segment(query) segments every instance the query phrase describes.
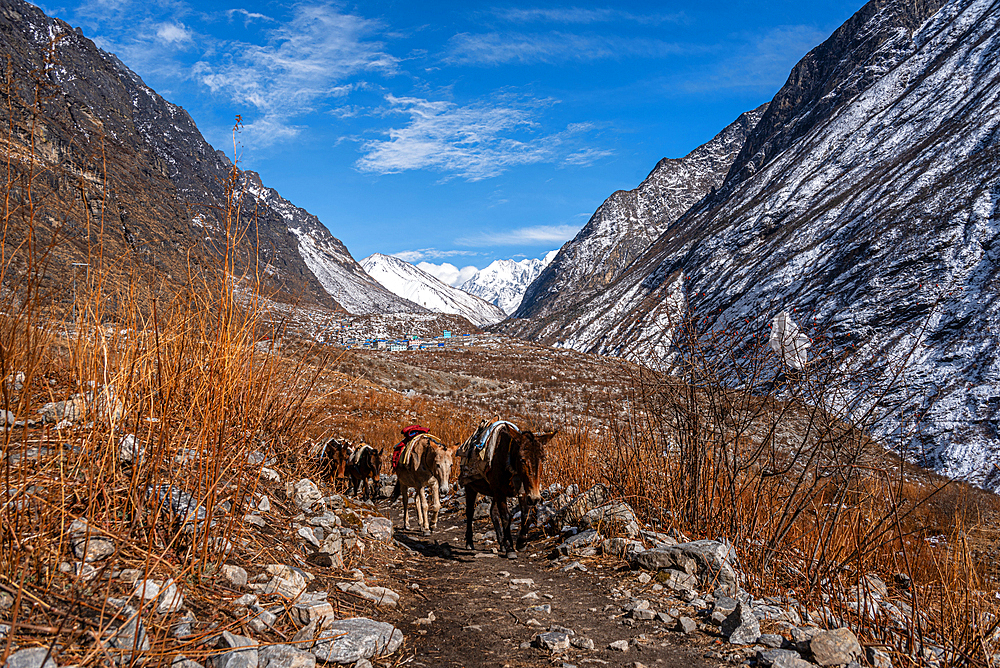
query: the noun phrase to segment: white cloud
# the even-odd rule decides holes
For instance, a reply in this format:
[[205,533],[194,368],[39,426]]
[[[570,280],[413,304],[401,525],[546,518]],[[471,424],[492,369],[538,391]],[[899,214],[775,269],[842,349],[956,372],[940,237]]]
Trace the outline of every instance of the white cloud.
[[431,101],[413,97],[399,98],[389,95],[387,99],[393,110],[410,118],[405,126],[388,130],[388,139],[368,141],[362,147],[364,154],[355,164],[360,171],[387,174],[419,169],[427,169],[444,172],[474,181],[496,176],[513,166],[555,161],[573,148],[568,145],[573,138],[591,129],[589,124],[576,124],[559,133],[537,134],[539,108],[552,104],[552,100],[531,100],[501,99],[461,106],[445,101]]
[[592,148],[586,148],[570,154],[564,158],[564,163],[576,166],[587,166],[604,157],[612,156],[614,151]]
[[256,20],[271,22],[276,20],[264,14],[253,12],[240,8],[227,10],[225,12],[226,16],[231,20],[237,15],[243,17],[244,24],[248,25],[251,21]]
[[180,45],[192,42],[192,32],[182,24],[172,23],[161,23],[156,31],[156,37],[162,42],[174,45]]
[[658,58],[681,54],[689,54],[703,49],[696,47],[646,38],[629,38],[612,35],[591,34],[585,35],[554,31],[543,33],[460,33],[449,39],[447,61],[453,64],[493,66],[507,63],[530,64],[543,63],[552,64],[568,62],[619,59],[627,57]]
[[474,266],[468,266],[461,268],[446,262],[440,264],[436,264],[425,262],[419,262],[416,266],[422,270],[434,276],[446,284],[457,287],[471,278],[480,270]]
[[[384,52],[382,44],[371,38],[383,28],[378,23],[358,16],[341,12],[329,5],[297,5],[291,20],[269,31],[269,42],[263,45],[238,42],[228,45],[224,57],[215,62],[201,61],[194,68],[196,77],[213,91],[227,95],[235,102],[256,108],[261,114],[260,127],[283,128],[274,138],[291,136],[297,133],[292,120],[297,116],[310,112],[324,99],[342,96],[351,89],[345,86],[345,79],[366,71],[394,72],[398,60]],[[265,135],[257,139],[268,140]]]
[[494,246],[524,244],[537,244],[567,241],[579,232],[579,228],[571,225],[555,225],[551,226],[534,226],[495,232],[487,232],[471,237],[464,237],[456,240],[457,244],[467,246]]

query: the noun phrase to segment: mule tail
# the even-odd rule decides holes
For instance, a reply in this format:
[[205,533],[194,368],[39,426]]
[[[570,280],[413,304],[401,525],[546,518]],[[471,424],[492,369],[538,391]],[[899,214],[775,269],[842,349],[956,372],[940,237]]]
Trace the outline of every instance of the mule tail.
[[400,495],[400,484],[397,480],[389,500],[390,503],[394,503],[398,499]]

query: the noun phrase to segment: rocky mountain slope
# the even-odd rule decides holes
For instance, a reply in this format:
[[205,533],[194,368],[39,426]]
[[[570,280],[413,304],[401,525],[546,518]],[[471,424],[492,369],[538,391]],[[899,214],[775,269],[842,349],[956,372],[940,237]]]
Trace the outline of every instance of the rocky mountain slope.
[[998,200],[1000,196],[1000,117],[995,113],[1000,87],[1000,6],[984,0],[935,0],[920,2],[871,1],[796,66],[747,140],[722,187],[673,224],[625,274],[574,311],[535,325],[535,337],[573,348],[650,360],[664,356],[676,318],[696,294],[699,312],[719,329],[760,311],[796,310],[832,332],[836,347],[859,341],[879,374],[892,373],[892,361],[913,353],[895,414],[902,417],[903,439],[913,460],[951,476],[961,476],[993,488],[1000,486],[1000,362],[995,354],[1000,329]]
[[575,307],[612,282],[661,235],[663,231],[702,197],[720,185],[747,137],[764,112],[765,106],[743,114],[712,139],[682,158],[661,160],[642,183],[631,191],[616,191],[600,206],[577,236],[562,247],[557,255],[528,289],[512,320],[504,325],[505,332],[523,336],[537,336],[539,325],[560,312],[572,312]]
[[460,285],[459,289],[481,298],[499,307],[508,315],[514,313],[520,304],[527,288],[552,260],[559,251],[551,251],[542,259],[531,258],[518,261],[512,260],[496,260]]
[[[10,59],[10,87],[0,92],[0,119],[11,131],[3,137],[15,158],[14,168],[22,179],[34,178],[34,216],[25,205],[16,212],[13,238],[27,234],[28,219],[33,217],[34,233],[44,243],[53,244],[46,276],[58,290],[72,262],[96,262],[98,244],[109,261],[106,271],[147,273],[157,284],[185,282],[189,272],[214,271],[227,245],[227,227],[231,238],[243,237],[235,246],[236,273],[261,277],[264,290],[277,296],[367,313],[387,308],[417,312],[424,310],[397,298],[369,279],[338,240],[314,217],[261,185],[258,175],[233,173],[230,161],[206,142],[188,113],[162,98],[114,56],[101,50],[71,26],[20,0],[0,0],[0,34]],[[99,240],[94,230],[105,230]]]
[[375,253],[362,260],[361,265],[370,276],[394,294],[431,311],[461,315],[477,326],[495,323],[506,317],[505,313],[498,307],[480,298],[448,285],[413,265],[396,257]]

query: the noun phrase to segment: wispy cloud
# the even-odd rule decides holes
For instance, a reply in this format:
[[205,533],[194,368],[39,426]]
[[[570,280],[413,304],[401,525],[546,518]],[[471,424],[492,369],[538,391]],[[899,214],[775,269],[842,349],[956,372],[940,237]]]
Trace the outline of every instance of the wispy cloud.
[[[395,72],[397,60],[384,51],[382,44],[373,38],[381,28],[379,23],[355,15],[342,13],[331,5],[296,5],[292,20],[270,31],[268,44],[232,43],[219,62],[200,61],[194,68],[197,78],[214,92],[228,95],[237,103],[254,107],[262,116],[247,126],[257,145],[271,143],[276,139],[296,134],[294,118],[313,110],[322,99],[343,94],[345,80],[365,71]],[[277,136],[264,133],[278,127],[283,129]]]
[[777,27],[759,36],[747,36],[747,45],[732,49],[735,55],[723,59],[709,71],[687,79],[679,84],[682,90],[689,92],[724,89],[744,88],[774,91],[785,82],[792,67],[807,53],[826,38],[829,34],[812,26],[793,25]]
[[441,259],[453,257],[468,256],[474,256],[479,254],[475,251],[455,250],[441,250],[433,248],[420,249],[404,251],[390,254],[408,262],[415,262],[428,259]]
[[614,35],[592,34],[583,35],[556,31],[541,33],[460,33],[450,38],[445,60],[452,64],[493,66],[503,64],[554,64],[577,61],[590,61],[636,57],[643,58],[662,58],[674,55],[689,54],[700,49],[692,46],[648,38],[627,38]]
[[575,166],[588,166],[602,158],[610,156],[615,153],[610,150],[591,148],[586,148],[567,155],[563,160],[564,163]]
[[579,232],[579,228],[571,225],[553,225],[551,226],[533,226],[493,232],[485,232],[478,235],[456,239],[457,244],[467,246],[497,246],[523,244],[562,243],[573,237]]
[[236,17],[242,17],[244,24],[248,24],[253,21],[275,22],[273,18],[263,14],[251,11],[241,8],[227,10],[226,9],[225,14],[231,21]]
[[607,8],[553,7],[555,8],[507,8],[494,10],[494,14],[507,21],[525,23],[539,22],[577,24],[584,24],[614,22],[632,22],[644,24],[658,24],[681,21],[684,17],[683,13],[664,14],[660,13],[638,14],[617,9]]
[[386,98],[394,111],[406,115],[409,120],[405,126],[388,130],[388,139],[368,141],[362,147],[364,154],[355,164],[360,171],[385,174],[421,169],[437,171],[474,181],[496,176],[513,166],[556,161],[564,154],[576,149],[570,142],[592,128],[587,124],[577,124],[555,133],[539,133],[537,117],[540,109],[554,104],[552,100],[504,98],[462,106],[446,101],[431,101],[413,97],[399,98],[390,95]]

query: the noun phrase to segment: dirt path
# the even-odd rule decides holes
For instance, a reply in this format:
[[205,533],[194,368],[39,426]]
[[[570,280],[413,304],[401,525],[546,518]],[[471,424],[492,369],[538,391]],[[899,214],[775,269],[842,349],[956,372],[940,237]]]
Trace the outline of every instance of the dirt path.
[[[623,620],[621,607],[629,598],[613,598],[612,588],[630,589],[633,595],[656,601],[657,595],[638,583],[635,574],[593,564],[586,573],[578,570],[566,572],[545,557],[549,551],[536,534],[517,560],[498,557],[485,545],[475,552],[464,549],[464,509],[450,504],[443,509],[438,528],[428,539],[415,532],[397,531],[396,540],[413,550],[405,556],[395,574],[400,591],[416,583],[420,588],[407,590],[399,609],[385,617],[405,632],[404,659],[411,666],[509,667],[542,666],[633,666],[638,662],[650,666],[699,668],[712,665],[702,658],[706,648],[678,645],[682,636],[664,629],[659,622]],[[574,630],[576,638],[592,639],[594,649],[571,648],[554,652],[528,645],[538,633],[548,631],[551,624]],[[623,640],[631,642],[626,652],[608,649],[610,643]],[[390,509],[395,527],[401,526],[399,504]],[[476,532],[489,531],[488,519],[476,523]],[[529,607],[550,605],[549,613]],[[435,620],[426,621],[432,612]]]

